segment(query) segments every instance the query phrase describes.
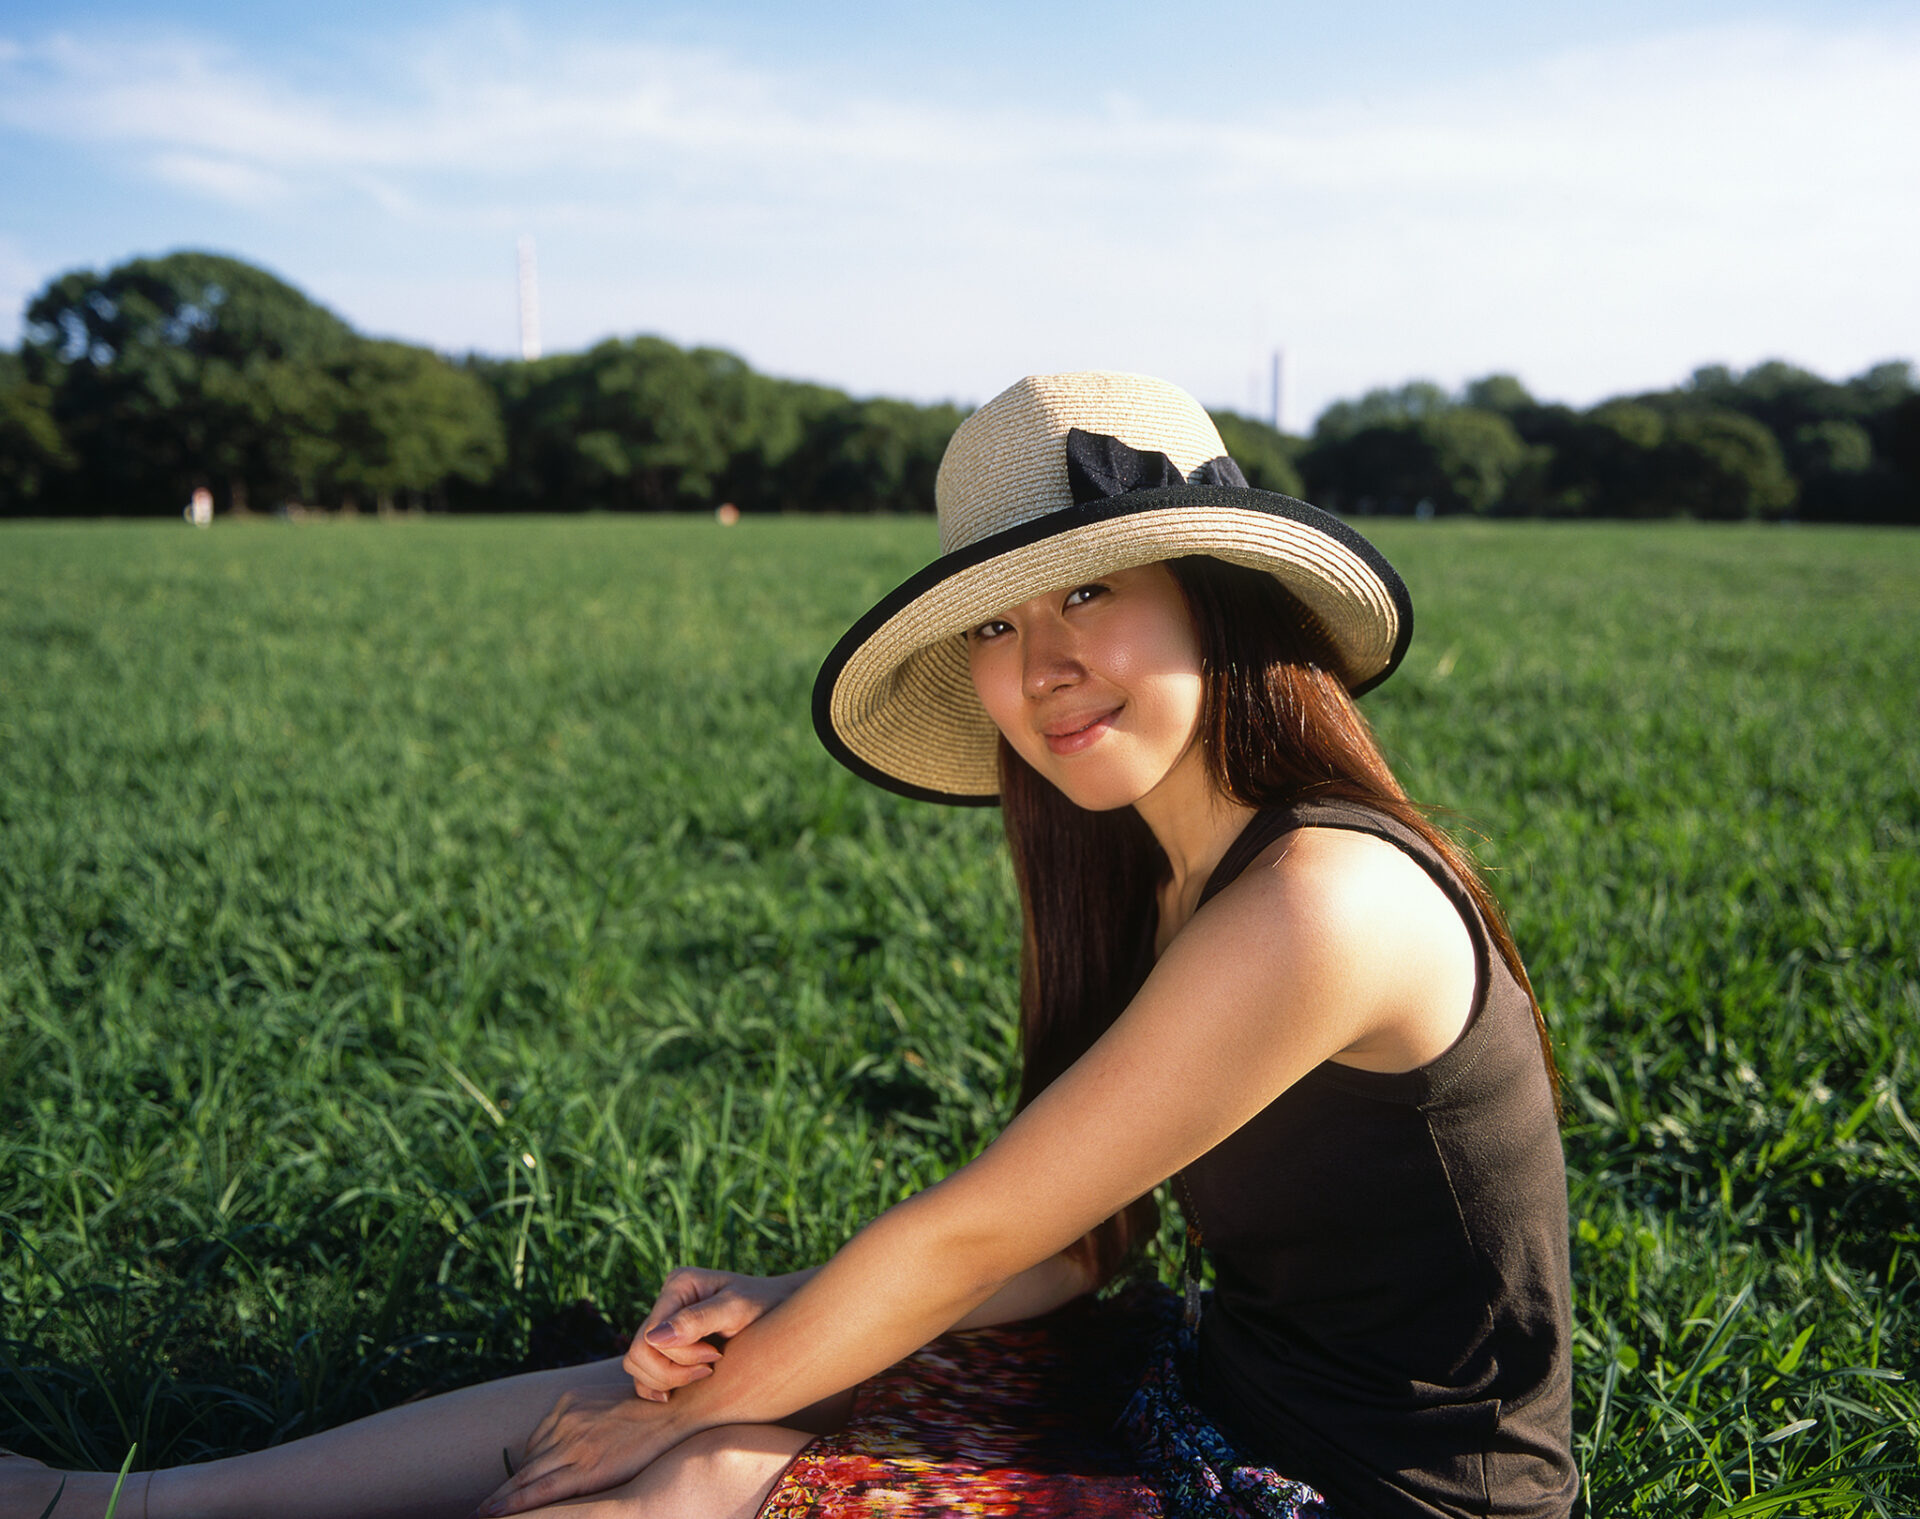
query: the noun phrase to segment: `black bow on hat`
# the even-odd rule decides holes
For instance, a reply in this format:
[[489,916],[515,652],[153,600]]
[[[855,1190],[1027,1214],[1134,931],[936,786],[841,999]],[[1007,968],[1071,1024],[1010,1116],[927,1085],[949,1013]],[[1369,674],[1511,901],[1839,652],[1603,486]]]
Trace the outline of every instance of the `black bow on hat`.
[[1070,488],[1076,506],[1146,490],[1168,489],[1191,484],[1248,488],[1248,482],[1237,464],[1224,454],[1200,465],[1191,478],[1185,478],[1165,453],[1136,450],[1115,437],[1072,427],[1067,436],[1067,464]]

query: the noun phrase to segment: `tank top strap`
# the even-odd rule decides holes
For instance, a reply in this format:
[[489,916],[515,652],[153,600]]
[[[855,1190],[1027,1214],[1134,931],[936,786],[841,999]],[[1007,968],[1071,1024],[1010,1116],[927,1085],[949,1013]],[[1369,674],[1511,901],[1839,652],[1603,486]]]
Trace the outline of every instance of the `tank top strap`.
[[1341,799],[1308,797],[1256,813],[1232,844],[1202,890],[1201,905],[1230,885],[1277,839],[1298,828],[1324,827],[1368,834],[1394,845],[1420,864],[1454,907],[1466,928],[1475,956],[1475,986],[1467,1026],[1453,1046],[1427,1065],[1406,1073],[1376,1073],[1327,1061],[1312,1074],[1313,1079],[1337,1083],[1391,1101],[1426,1102],[1445,1090],[1476,1062],[1486,1041],[1483,1015],[1490,997],[1526,1009],[1526,1037],[1533,1038],[1530,1004],[1499,952],[1485,919],[1462,881],[1429,841],[1396,819],[1364,803]]
[[1238,878],[1275,839],[1301,825],[1293,820],[1294,805],[1261,810],[1247,821],[1240,833],[1231,843],[1211,873],[1196,904],[1196,911]]
[[1389,815],[1363,803],[1343,799],[1306,797],[1258,812],[1250,819],[1219,861],[1203,889],[1197,905],[1203,905],[1238,878],[1276,839],[1300,827],[1328,827],[1367,833],[1392,843],[1421,863],[1466,917],[1470,926],[1478,926],[1478,914],[1469,897],[1440,855],[1425,838]]

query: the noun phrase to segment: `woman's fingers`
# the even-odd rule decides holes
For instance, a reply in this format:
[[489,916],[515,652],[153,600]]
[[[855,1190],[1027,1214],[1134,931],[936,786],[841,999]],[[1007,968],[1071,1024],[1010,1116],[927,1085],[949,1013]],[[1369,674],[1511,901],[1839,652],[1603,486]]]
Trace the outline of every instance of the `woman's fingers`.
[[710,1357],[689,1354],[673,1355],[658,1351],[650,1352],[644,1337],[659,1325],[698,1301],[725,1290],[732,1280],[729,1274],[677,1267],[664,1281],[658,1298],[633,1339],[629,1355],[636,1363],[634,1374],[652,1377],[663,1391],[683,1381],[672,1373],[670,1367],[700,1364]]
[[655,1304],[632,1341],[623,1363],[641,1399],[664,1402],[673,1389],[710,1375],[712,1366],[723,1357],[719,1344],[745,1329],[785,1295],[779,1285],[791,1279],[765,1279],[694,1268],[680,1268],[669,1274]]
[[649,1327],[672,1315],[688,1305],[726,1290],[736,1279],[733,1274],[694,1268],[675,1268],[664,1280],[659,1294],[642,1327]]
[[698,1348],[712,1336],[732,1338],[765,1313],[766,1305],[730,1288],[680,1308],[643,1327],[637,1339],[672,1359],[681,1360],[683,1355],[698,1358]]
[[635,1337],[623,1362],[640,1396],[661,1402],[672,1389],[709,1376],[713,1365],[722,1359],[722,1350],[711,1341],[732,1338],[764,1313],[765,1305],[728,1287],[713,1295],[687,1303],[643,1326]]
[[564,1404],[558,1401],[535,1428],[525,1443],[519,1470],[524,1471],[530,1462],[542,1455],[553,1442]]
[[653,1308],[638,1327],[642,1335],[663,1321],[683,1312],[698,1302],[707,1302],[731,1290],[737,1278],[727,1271],[698,1271],[681,1266],[677,1271],[670,1271],[660,1286],[660,1294],[653,1302]]
[[710,1342],[709,1336],[729,1337],[739,1329],[705,1329],[703,1319],[682,1316],[642,1332],[634,1341],[678,1366],[687,1367],[713,1363],[724,1353],[721,1347]]
[[672,1360],[637,1337],[623,1361],[623,1367],[634,1380],[636,1393],[650,1401],[664,1401],[671,1390],[711,1375],[711,1362],[720,1359],[720,1352],[712,1346],[700,1345],[700,1357],[691,1357],[683,1363]]
[[633,1382],[635,1395],[646,1401],[658,1403],[667,1402],[672,1391],[712,1375],[712,1367],[673,1368],[665,1372],[653,1366],[637,1368],[631,1355],[623,1367]]
[[656,1415],[622,1392],[609,1388],[602,1392],[563,1394],[530,1442],[524,1464],[481,1505],[478,1515],[493,1516],[521,1513],[584,1494],[598,1492],[628,1480],[642,1470],[661,1448]]
[[566,1483],[567,1464],[550,1456],[544,1456],[526,1461],[520,1469],[484,1500],[476,1511],[476,1515],[492,1517],[521,1513],[571,1495],[576,1490]]

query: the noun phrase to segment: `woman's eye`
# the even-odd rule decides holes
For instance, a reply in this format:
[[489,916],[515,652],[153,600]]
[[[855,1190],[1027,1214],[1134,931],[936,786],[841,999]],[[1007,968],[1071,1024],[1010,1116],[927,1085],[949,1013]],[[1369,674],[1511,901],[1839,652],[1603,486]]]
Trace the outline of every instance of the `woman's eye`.
[[1067,606],[1078,605],[1102,595],[1107,594],[1109,589],[1106,585],[1097,582],[1075,588],[1069,592],[1066,601]]
[[1008,624],[999,620],[989,620],[970,629],[967,636],[970,642],[987,640],[1006,630]]

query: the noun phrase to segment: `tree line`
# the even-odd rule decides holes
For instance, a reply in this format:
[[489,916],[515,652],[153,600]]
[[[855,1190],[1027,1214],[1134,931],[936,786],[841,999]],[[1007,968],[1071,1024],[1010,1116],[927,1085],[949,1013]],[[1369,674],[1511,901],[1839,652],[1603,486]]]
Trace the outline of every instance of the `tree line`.
[[[963,412],[954,406],[855,398],[833,388],[761,376],[732,354],[639,336],[530,362],[448,358],[417,346],[366,337],[283,281],[236,258],[188,251],[55,278],[28,303],[22,348],[0,354],[0,515],[175,514],[195,487],[211,489],[221,509],[689,510],[731,501],[746,511],[930,511],[939,456]],[[1742,372],[1704,367],[1680,388],[1575,408],[1534,399],[1513,376],[1490,375],[1457,393],[1420,381],[1330,405],[1306,437],[1231,412],[1215,413],[1226,445],[1253,483],[1345,512],[1920,522],[1920,395],[1910,363],[1883,363],[1841,383],[1777,361]]]

